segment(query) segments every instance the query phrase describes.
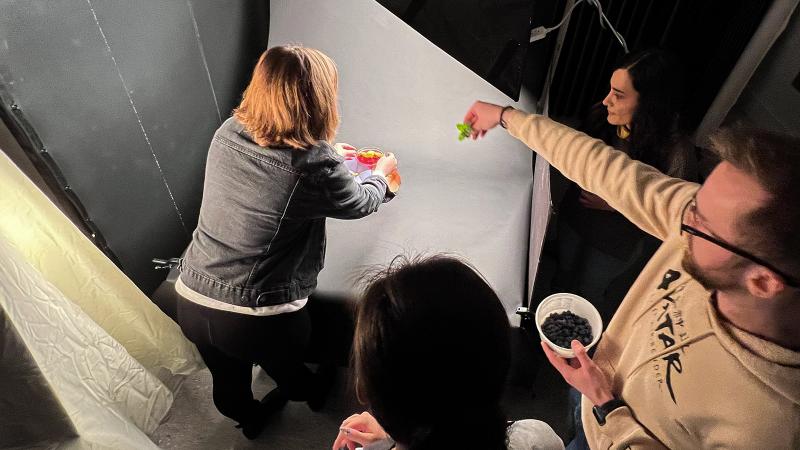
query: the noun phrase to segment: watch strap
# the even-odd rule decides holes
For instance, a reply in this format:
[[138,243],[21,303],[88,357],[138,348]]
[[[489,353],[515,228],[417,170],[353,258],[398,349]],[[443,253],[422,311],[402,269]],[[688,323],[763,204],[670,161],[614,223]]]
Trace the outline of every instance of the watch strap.
[[507,128],[507,122],[503,119],[504,113],[508,110],[513,109],[513,107],[511,106],[506,106],[501,110],[499,123],[501,127],[506,128]]
[[615,398],[603,404],[598,406],[594,406],[592,411],[599,425],[605,425],[607,415],[613,411],[621,407],[626,406],[626,404],[623,400],[618,398]]

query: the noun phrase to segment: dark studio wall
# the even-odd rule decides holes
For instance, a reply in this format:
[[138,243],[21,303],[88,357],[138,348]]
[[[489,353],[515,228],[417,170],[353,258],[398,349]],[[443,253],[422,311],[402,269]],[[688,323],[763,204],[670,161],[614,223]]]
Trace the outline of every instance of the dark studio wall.
[[529,47],[530,25],[535,7],[539,2],[522,0],[375,0],[427,39],[514,100],[518,101]]
[[[616,29],[625,37],[630,51],[659,48],[669,51],[677,57],[685,72],[682,116],[684,128],[691,133],[700,122],[761,22],[772,1],[729,0],[673,1],[651,0],[600,0],[603,10]],[[583,117],[592,105],[606,96],[613,67],[625,52],[609,31],[600,26],[595,9],[584,3],[576,7],[569,24],[571,32],[567,36],[551,89],[551,114],[558,118]],[[558,4],[567,3],[562,0],[557,0]]]
[[[148,295],[167,274],[153,270],[151,258],[178,256],[188,243],[197,220],[207,148],[214,131],[236,105],[256,59],[267,46],[269,1],[158,0],[118,1],[101,0],[13,1],[0,2],[0,82],[4,91],[4,107],[7,111],[13,103],[24,117],[103,236],[127,275]],[[27,149],[34,154],[43,149]]]
[[727,118],[727,122],[743,122],[769,130],[800,136],[800,7],[794,12],[786,28],[764,58]]

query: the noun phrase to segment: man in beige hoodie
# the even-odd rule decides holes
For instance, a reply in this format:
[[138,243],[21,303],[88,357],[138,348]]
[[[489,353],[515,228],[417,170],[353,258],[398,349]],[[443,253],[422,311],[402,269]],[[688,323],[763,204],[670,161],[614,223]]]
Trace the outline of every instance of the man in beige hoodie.
[[635,224],[663,242],[631,288],[605,332],[592,359],[577,341],[572,342],[577,358],[567,361],[543,346],[551,363],[573,387],[582,393],[582,426],[591,449],[626,448],[729,448],[800,449],[800,223],[800,139],[761,131],[734,129],[719,133],[713,144],[723,159],[702,186],[667,176],[586,135],[543,117],[477,101],[465,115],[476,139],[499,124],[550,162],[556,169],[588,191],[598,195]]

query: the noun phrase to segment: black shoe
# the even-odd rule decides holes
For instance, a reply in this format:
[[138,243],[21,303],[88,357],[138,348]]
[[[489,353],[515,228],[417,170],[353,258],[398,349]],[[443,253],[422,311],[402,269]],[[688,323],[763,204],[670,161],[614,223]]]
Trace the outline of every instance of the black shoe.
[[262,398],[260,402],[260,408],[263,413],[269,414],[281,410],[289,402],[288,396],[278,387],[276,387]]
[[236,428],[241,428],[244,436],[248,439],[252,440],[257,438],[263,431],[270,418],[284,407],[288,401],[288,397],[277,387],[263,397],[258,406],[254,417],[244,422],[240,423]]
[[337,372],[337,367],[334,365],[320,365],[320,366],[315,376],[315,382],[308,400],[307,403],[310,409],[315,412],[319,411],[324,407],[330,393],[335,383]]

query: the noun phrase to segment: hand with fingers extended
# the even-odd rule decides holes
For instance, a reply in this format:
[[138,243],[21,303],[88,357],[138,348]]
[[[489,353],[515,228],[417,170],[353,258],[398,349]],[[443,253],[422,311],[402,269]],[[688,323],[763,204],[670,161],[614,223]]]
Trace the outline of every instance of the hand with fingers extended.
[[485,135],[491,129],[495,127],[500,123],[503,107],[498,105],[480,101],[476,101],[467,112],[464,118],[464,123],[470,125],[472,129],[471,138],[474,140]]
[[360,414],[353,414],[342,422],[339,433],[332,446],[332,450],[339,450],[345,448],[349,450],[353,450],[357,447],[362,447],[374,442],[387,439],[388,436],[376,419],[369,413],[365,411]]
[[565,381],[584,395],[595,405],[601,405],[615,398],[608,378],[587,354],[585,347],[578,340],[573,340],[570,345],[576,357],[568,360],[557,355],[545,342],[540,342],[550,364],[561,374]]
[[334,148],[338,154],[347,159],[355,158],[357,153],[357,149],[353,146],[349,144],[345,143],[335,143]]

